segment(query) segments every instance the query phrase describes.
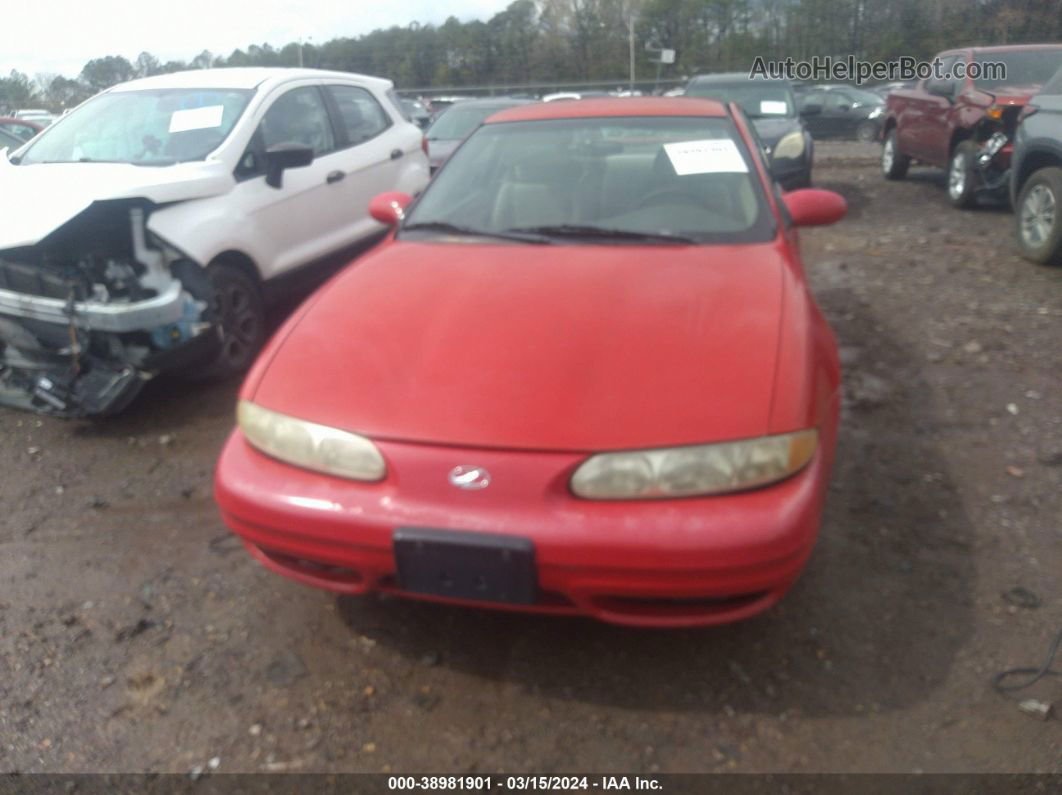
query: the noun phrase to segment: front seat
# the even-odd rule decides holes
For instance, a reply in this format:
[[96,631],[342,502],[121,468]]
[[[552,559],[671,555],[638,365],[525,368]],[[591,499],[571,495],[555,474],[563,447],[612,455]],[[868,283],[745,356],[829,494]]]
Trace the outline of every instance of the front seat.
[[573,193],[578,180],[577,174],[573,174],[570,162],[553,158],[536,157],[523,160],[512,167],[508,178],[503,182],[496,198],[492,218],[493,229],[501,229],[571,223],[573,218]]

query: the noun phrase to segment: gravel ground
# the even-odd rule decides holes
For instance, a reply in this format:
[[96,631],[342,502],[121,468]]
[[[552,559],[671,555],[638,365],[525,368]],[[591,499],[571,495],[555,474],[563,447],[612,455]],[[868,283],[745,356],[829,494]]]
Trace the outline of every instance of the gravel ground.
[[[887,183],[879,176],[874,145],[822,144],[816,181],[847,196],[851,215],[840,226],[804,233],[805,255],[813,285],[841,343],[847,393],[838,458],[819,546],[803,579],[779,607],[745,624],[700,631],[635,631],[581,620],[514,616],[376,598],[341,599],[288,582],[258,567],[224,529],[211,500],[211,472],[232,418],[235,384],[208,386],[159,381],[122,417],[100,422],[62,422],[1,409],[0,530],[0,771],[188,771],[214,763],[219,771],[569,772],[788,771],[1062,772],[1062,721],[1030,718],[987,686],[991,674],[1006,667],[1038,665],[1062,622],[1062,407],[1060,403],[1062,271],[1030,265],[1016,257],[1009,211],[999,207],[960,212],[948,207],[938,172],[915,168],[904,182]],[[1048,679],[1022,695],[1061,702],[1060,680]]]

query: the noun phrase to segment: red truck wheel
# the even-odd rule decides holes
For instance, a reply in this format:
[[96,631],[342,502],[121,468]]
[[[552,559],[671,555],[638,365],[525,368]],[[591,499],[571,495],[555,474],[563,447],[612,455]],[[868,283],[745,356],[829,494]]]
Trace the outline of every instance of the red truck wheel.
[[909,156],[903,154],[899,151],[895,129],[891,129],[884,142],[882,154],[882,170],[885,177],[890,180],[900,180],[906,176],[911,160]]
[[953,206],[963,209],[973,207],[976,202],[975,192],[976,182],[976,174],[974,168],[974,164],[979,148],[975,142],[967,140],[958,144],[953,151],[949,163],[947,178],[947,190],[949,201]]
[[1039,264],[1062,265],[1062,168],[1048,167],[1036,171],[1023,186],[1016,205],[1016,234],[1022,257]]

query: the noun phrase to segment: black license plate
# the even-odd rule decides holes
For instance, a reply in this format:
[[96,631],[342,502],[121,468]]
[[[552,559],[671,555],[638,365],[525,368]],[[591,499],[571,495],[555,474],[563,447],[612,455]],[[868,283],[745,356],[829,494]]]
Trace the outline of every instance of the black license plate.
[[533,543],[528,539],[499,535],[418,528],[399,528],[394,532],[393,543],[399,588],[410,592],[459,599],[517,604],[531,604],[535,602],[537,583]]

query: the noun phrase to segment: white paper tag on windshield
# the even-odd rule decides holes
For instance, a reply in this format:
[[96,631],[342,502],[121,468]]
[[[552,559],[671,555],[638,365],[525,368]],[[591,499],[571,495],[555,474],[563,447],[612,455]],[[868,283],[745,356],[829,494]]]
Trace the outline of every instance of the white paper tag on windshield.
[[664,147],[678,176],[708,173],[747,173],[748,169],[734,141],[729,139],[711,139],[665,144]]
[[176,110],[171,116],[168,133],[175,133],[193,130],[221,127],[222,122],[224,106],[220,105],[216,105],[190,109]]
[[760,111],[761,115],[786,115],[788,111],[788,104],[784,101],[765,101],[760,101]]

